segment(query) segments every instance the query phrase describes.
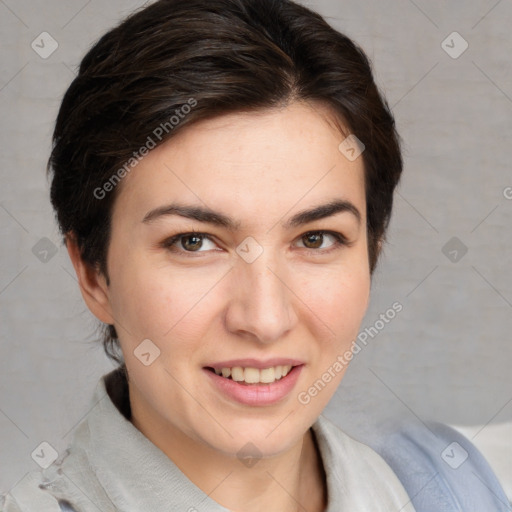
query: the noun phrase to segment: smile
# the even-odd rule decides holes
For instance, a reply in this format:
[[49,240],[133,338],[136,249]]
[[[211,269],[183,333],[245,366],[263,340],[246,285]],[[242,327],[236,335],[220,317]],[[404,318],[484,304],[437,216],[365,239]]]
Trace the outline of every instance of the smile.
[[287,398],[295,387],[304,365],[300,364],[296,366],[288,365],[280,365],[259,369],[252,367],[224,367],[220,368],[204,367],[203,370],[209,381],[218,392],[227,399],[249,406],[267,406],[276,404]]
[[214,371],[218,375],[239,382],[249,384],[257,384],[261,383],[266,384],[270,384],[283,378],[290,372],[293,366],[291,365],[278,365],[272,367],[261,369],[250,367],[242,368],[244,367],[236,366],[231,368],[225,367],[220,369],[208,368],[210,371]]

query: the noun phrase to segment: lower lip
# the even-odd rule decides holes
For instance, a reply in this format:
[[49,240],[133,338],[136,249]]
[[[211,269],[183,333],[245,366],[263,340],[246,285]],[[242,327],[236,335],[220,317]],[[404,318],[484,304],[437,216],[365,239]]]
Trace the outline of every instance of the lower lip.
[[205,368],[202,369],[211,378],[214,385],[224,394],[236,401],[245,405],[256,406],[272,405],[284,399],[293,389],[304,365],[299,365],[292,368],[286,376],[275,382],[270,384],[245,384],[218,375],[214,372]]

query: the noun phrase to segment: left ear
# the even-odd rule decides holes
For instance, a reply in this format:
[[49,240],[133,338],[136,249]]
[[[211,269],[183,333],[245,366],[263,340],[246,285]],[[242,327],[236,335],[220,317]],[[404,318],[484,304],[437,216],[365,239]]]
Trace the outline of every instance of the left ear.
[[92,267],[82,259],[74,234],[70,233],[66,237],[66,245],[71,261],[74,266],[82,296],[90,311],[102,322],[106,324],[114,324],[109,298],[108,287],[105,276],[98,270]]

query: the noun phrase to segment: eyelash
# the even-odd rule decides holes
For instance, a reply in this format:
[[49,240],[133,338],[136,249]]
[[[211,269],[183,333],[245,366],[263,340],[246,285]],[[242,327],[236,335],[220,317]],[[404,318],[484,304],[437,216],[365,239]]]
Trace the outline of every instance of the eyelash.
[[[297,240],[299,240],[308,235],[314,234],[329,235],[334,238],[334,243],[327,249],[311,249],[304,247],[305,251],[309,254],[322,255],[329,254],[334,251],[339,249],[344,246],[348,247],[352,245],[345,236],[338,232],[326,230],[316,230],[314,231],[308,231],[301,235]],[[209,251],[193,251],[179,250],[174,247],[174,244],[182,238],[189,236],[196,236],[202,238],[206,238],[213,242],[211,235],[202,232],[190,231],[192,232],[180,233],[175,235],[165,240],[161,243],[161,247],[175,253],[191,255],[192,257],[196,257],[201,254]]]

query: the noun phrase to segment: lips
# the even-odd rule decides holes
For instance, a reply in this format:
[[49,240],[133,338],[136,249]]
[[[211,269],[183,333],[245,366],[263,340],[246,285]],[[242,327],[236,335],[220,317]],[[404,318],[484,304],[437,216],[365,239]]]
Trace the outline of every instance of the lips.
[[[210,367],[206,367],[202,370],[208,380],[221,395],[232,401],[249,406],[264,406],[275,405],[290,396],[305,365],[301,364],[292,367],[288,374],[284,377],[271,383],[253,383],[239,382],[219,375]],[[256,360],[245,360],[239,360],[225,361],[219,364],[254,364]],[[273,359],[275,360],[259,361],[260,365],[264,366],[274,362],[291,361],[282,359]]]

